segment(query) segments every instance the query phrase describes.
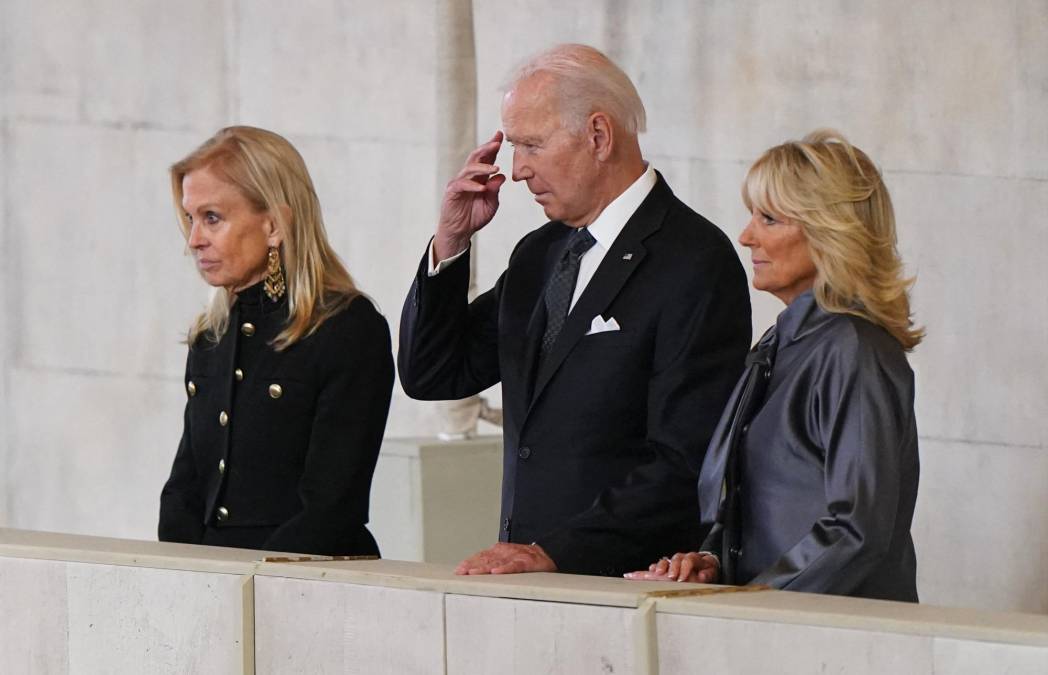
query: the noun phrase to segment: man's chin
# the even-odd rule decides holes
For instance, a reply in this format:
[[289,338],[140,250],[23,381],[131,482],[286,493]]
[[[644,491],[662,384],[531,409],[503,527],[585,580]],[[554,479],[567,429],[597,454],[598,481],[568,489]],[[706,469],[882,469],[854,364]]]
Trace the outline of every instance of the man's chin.
[[540,203],[546,218],[550,221],[563,223],[572,227],[577,227],[577,224],[573,224],[567,220],[571,216],[569,212],[560,207],[560,205],[547,203]]
[[559,221],[563,215],[563,213],[551,205],[545,204],[540,204],[547,219],[551,221]]

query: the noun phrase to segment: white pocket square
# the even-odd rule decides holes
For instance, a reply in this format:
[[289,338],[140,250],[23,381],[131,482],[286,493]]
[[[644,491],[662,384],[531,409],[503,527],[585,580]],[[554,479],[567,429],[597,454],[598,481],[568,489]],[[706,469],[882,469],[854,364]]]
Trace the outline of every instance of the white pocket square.
[[589,331],[585,335],[591,335],[600,333],[620,330],[620,327],[615,318],[611,318],[605,321],[601,315],[598,315],[593,318]]

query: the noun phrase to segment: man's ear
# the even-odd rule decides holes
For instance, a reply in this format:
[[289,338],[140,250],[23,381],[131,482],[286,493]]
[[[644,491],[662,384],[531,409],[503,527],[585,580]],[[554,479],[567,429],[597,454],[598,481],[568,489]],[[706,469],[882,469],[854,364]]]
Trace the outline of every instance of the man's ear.
[[614,128],[608,115],[602,112],[595,112],[588,117],[586,130],[587,138],[594,153],[595,158],[599,161],[607,161],[611,156],[614,146],[615,139],[614,134]]
[[268,229],[267,244],[271,247],[278,248],[283,240],[284,228],[292,226],[292,213],[289,206],[281,204],[276,207],[278,218],[274,218],[272,212],[268,220]]

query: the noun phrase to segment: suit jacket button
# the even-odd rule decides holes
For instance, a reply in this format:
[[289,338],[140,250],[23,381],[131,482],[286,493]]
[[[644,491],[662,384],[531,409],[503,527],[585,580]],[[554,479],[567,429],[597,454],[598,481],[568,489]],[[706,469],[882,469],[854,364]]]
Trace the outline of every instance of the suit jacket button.
[[525,445],[518,450],[518,456],[522,459],[527,460],[531,455],[531,449]]
[[220,474],[224,474],[226,468],[226,464],[224,460],[225,459],[220,459],[219,463],[218,464],[218,470]]
[[282,387],[278,384],[271,384],[268,389],[269,394],[271,398],[275,399],[279,399],[283,394]]
[[217,520],[221,522],[226,521],[229,517],[229,512],[227,508],[221,505],[217,510]]
[[194,382],[190,381],[186,384],[187,391],[189,396],[192,397],[196,394],[197,388]]
[[238,381],[242,381],[244,376],[243,370],[239,368],[236,368],[234,372],[235,378]]
[[741,434],[745,435],[748,434],[749,428],[750,428],[749,424],[745,424],[741,429]]
[[229,417],[225,411],[221,411],[219,417],[219,424],[224,427],[228,425]]
[[508,532],[510,524],[510,519],[508,518],[504,518],[502,524],[502,529]]
[[242,334],[248,337],[254,336],[255,332],[255,327],[252,323],[246,322],[242,324],[241,329]]

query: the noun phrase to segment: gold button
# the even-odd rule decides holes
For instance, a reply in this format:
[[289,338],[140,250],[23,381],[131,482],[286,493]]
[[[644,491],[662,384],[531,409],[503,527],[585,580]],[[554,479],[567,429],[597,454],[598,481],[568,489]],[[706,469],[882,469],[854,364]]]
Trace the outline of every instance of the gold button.
[[228,414],[224,411],[220,411],[219,420],[220,425],[224,427],[228,424],[229,418]]
[[242,381],[244,376],[243,371],[242,369],[238,368],[236,369],[235,370],[235,377],[237,381]]
[[197,391],[196,385],[190,380],[187,384],[187,391],[189,396],[191,397],[195,395]]
[[218,464],[218,469],[220,474],[224,474],[226,466],[224,459],[220,459],[220,460]]
[[282,387],[278,384],[271,384],[269,387],[269,394],[273,399],[277,399],[281,397],[283,392]]
[[217,510],[217,518],[219,522],[226,521],[229,517],[229,512],[227,508],[221,505]]
[[255,327],[252,323],[246,322],[241,326],[241,331],[244,335],[249,337],[255,334]]

